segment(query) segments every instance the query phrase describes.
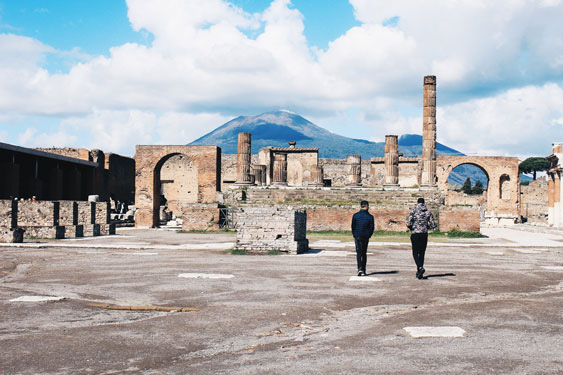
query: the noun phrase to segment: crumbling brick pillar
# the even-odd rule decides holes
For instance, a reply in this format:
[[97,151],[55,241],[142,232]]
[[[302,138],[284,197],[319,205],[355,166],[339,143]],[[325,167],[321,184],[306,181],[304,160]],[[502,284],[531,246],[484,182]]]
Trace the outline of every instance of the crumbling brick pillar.
[[274,154],[273,173],[273,185],[287,185],[287,154],[277,153]]
[[436,185],[436,76],[425,76],[423,88],[424,89],[423,98],[423,133],[422,156],[422,162],[421,185],[426,186],[432,186]]
[[385,135],[385,152],[384,156],[385,170],[385,181],[384,185],[393,186],[398,186],[399,170],[399,164],[398,141],[398,135]]
[[361,155],[347,155],[348,174],[347,179],[346,186],[361,186]]
[[238,141],[237,164],[237,179],[236,184],[244,185],[248,185],[252,183],[251,172],[251,133],[246,133],[242,132],[238,134]]
[[311,169],[311,180],[309,184],[311,186],[316,187],[320,187],[324,186],[323,179],[323,169],[320,165]]

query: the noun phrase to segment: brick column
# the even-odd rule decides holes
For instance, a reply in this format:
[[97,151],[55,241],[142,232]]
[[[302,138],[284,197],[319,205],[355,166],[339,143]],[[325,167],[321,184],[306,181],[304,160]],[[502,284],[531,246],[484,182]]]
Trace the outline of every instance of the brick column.
[[347,179],[346,186],[361,186],[361,155],[347,155],[348,174]]
[[398,138],[398,136],[394,135],[386,135],[385,140],[385,152],[384,156],[385,170],[385,180],[384,185],[393,186],[398,186],[399,168]]
[[251,133],[244,133],[240,132],[242,133],[238,133],[238,142],[237,165],[237,179],[236,184],[247,185],[252,184],[251,177]]
[[274,154],[273,173],[273,185],[287,185],[287,154],[276,153]]
[[424,88],[423,105],[423,134],[422,157],[422,164],[421,185],[430,186],[436,186],[436,76],[425,76],[423,90]]
[[311,170],[311,180],[309,184],[310,186],[317,187],[322,187],[324,186],[323,177],[323,168],[320,166],[316,166],[318,167],[313,167]]

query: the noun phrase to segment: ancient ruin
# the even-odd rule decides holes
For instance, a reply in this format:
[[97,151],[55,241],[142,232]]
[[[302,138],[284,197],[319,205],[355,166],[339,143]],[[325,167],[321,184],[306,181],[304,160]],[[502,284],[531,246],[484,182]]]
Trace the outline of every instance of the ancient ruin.
[[553,153],[547,157],[547,158],[550,163],[550,168],[548,172],[548,224],[555,227],[563,227],[563,206],[561,202],[563,199],[563,191],[561,188],[561,177],[563,170],[563,166],[562,162],[563,158],[563,142],[553,143]]

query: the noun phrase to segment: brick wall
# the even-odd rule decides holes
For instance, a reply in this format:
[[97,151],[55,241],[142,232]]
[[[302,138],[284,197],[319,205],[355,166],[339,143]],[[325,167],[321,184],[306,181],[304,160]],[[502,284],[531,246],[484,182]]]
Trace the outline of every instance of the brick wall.
[[529,185],[521,185],[521,196],[522,200],[521,209],[521,215],[527,218],[528,222],[547,223],[548,215],[548,184],[546,178],[540,178],[535,181],[531,181]]
[[440,209],[438,218],[440,231],[444,232],[448,232],[454,229],[462,231],[470,231],[479,232],[480,228],[480,211],[478,208],[470,207],[445,207]]
[[307,223],[307,214],[305,211],[297,210],[289,206],[254,205],[239,208],[237,215],[237,233],[236,248],[256,252],[263,252],[271,250],[287,251],[291,253],[296,253],[303,252],[308,250],[308,240],[305,239]]
[[182,212],[181,216],[183,221],[182,224],[182,230],[190,231],[191,230],[214,230],[219,229],[220,211],[218,204],[192,204],[182,206]]

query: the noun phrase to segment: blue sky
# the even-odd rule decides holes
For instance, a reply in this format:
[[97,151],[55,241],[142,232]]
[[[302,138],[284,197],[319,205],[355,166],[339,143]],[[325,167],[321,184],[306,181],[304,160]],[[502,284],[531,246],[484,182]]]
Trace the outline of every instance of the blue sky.
[[411,0],[386,1],[370,0],[231,0],[162,0],[127,0],[67,1],[59,0],[0,1],[0,141],[25,146],[71,146],[95,148],[132,155],[136,143],[188,143],[234,117],[283,108],[299,113],[317,124],[342,135],[380,141],[387,134],[421,133],[422,78],[428,73],[438,76],[438,141],[470,154],[528,156],[549,154],[551,142],[563,139],[563,3],[558,0],[534,0],[518,3],[507,0],[490,3],[459,1],[454,8],[448,0],[437,0],[430,5]]

